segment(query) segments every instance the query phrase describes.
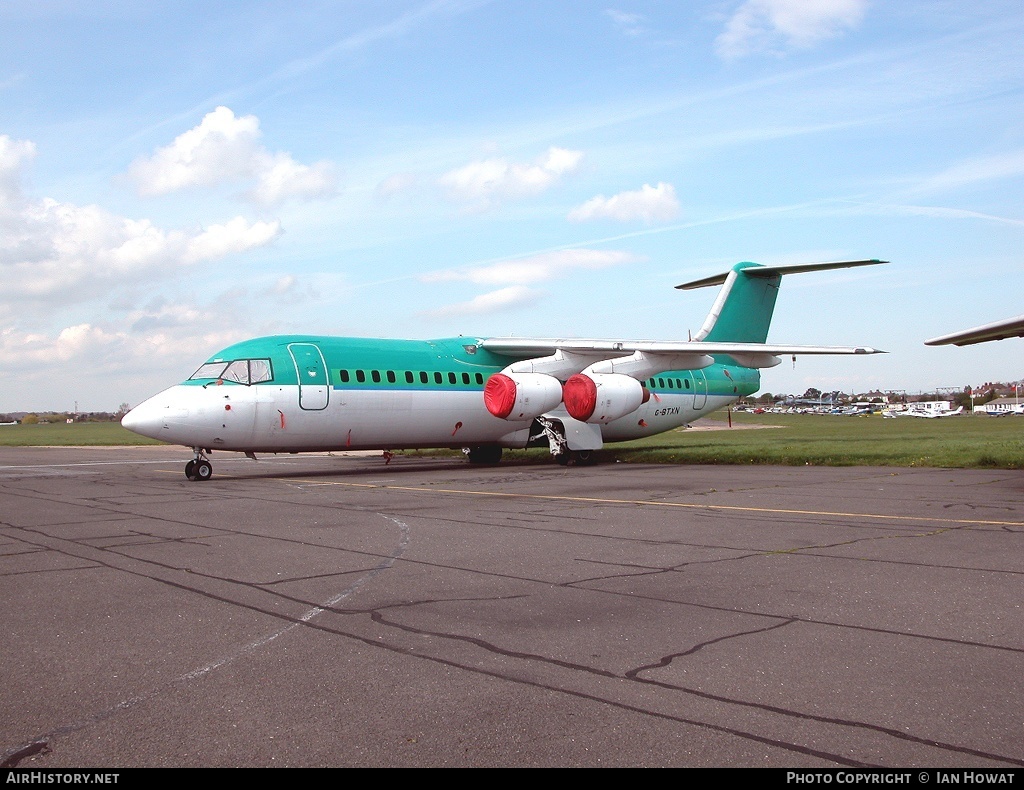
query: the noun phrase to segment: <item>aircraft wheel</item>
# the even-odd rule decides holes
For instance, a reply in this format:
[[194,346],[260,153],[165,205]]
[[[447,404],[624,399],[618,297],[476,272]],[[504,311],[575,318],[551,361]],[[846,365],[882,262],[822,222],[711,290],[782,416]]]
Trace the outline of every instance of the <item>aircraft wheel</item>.
[[588,465],[594,462],[594,452],[589,450],[573,451],[568,450],[555,456],[555,459],[558,464],[563,466],[576,465]]
[[195,480],[194,473],[196,462],[193,460],[186,463],[185,468],[185,477],[191,481]]
[[194,480],[201,481],[208,481],[212,476],[212,465],[209,461],[201,460],[195,463],[194,472]]
[[581,450],[574,453],[575,458],[574,459],[575,463],[579,465],[588,465],[592,463],[594,459],[592,450]]

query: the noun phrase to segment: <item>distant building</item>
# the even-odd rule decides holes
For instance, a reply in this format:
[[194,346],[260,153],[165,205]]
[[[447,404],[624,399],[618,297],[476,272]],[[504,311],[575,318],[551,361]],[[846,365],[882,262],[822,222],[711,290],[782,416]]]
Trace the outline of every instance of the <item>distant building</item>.
[[999,397],[981,406],[975,408],[975,412],[982,412],[990,415],[997,416],[1008,414],[1024,414],[1024,404],[1016,397]]
[[858,400],[863,401],[879,402],[887,405],[890,401],[888,393],[884,393],[880,391],[876,390],[870,392],[864,393],[858,396]]
[[919,411],[927,413],[944,412],[953,410],[951,401],[945,400],[943,401],[921,401],[908,404],[906,410],[909,411]]

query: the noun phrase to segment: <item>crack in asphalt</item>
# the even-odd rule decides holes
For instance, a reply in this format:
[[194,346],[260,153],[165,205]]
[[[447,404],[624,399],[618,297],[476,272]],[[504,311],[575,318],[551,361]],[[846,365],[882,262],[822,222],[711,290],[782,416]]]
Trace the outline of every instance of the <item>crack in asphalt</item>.
[[[449,598],[409,602],[363,610],[350,608],[341,609],[338,605],[398,561],[414,562],[403,557],[410,540],[410,526],[393,514],[375,512],[400,527],[401,539],[389,556],[363,552],[379,559],[378,565],[360,570],[345,571],[343,575],[360,574],[357,580],[337,594],[297,618],[229,597],[214,595],[197,587],[147,574],[140,570],[110,565],[110,567],[283,620],[285,625],[242,646],[222,657],[186,673],[144,694],[129,698],[79,721],[57,727],[45,734],[7,751],[0,759],[4,767],[11,767],[22,759],[46,750],[54,738],[89,726],[156,697],[168,688],[197,680],[218,669],[269,644],[282,635],[298,627],[308,627],[384,649],[409,655],[408,648],[384,642],[314,621],[322,614],[329,613],[347,616],[368,616],[370,621],[385,628],[469,644],[488,653],[600,677],[651,685],[733,706],[754,708],[777,715],[865,730],[959,754],[1023,765],[1023,760],[911,735],[902,731],[865,722],[820,716],[789,709],[709,693],[640,676],[644,672],[663,667],[713,645],[801,623],[821,624],[841,628],[859,627],[802,618],[789,617],[766,627],[729,634],[697,644],[686,650],[664,655],[658,662],[636,667],[623,673],[615,673],[587,665],[555,659],[549,656],[508,650],[482,639],[441,631],[433,631],[403,624],[387,617],[388,610],[413,608],[439,602],[451,603],[463,600],[509,600],[512,596],[496,599],[467,599]],[[720,732],[834,762],[839,765],[864,766],[870,765],[839,755],[705,721],[691,719],[621,702],[605,697],[519,677],[463,663],[450,658],[416,654],[418,658],[505,680],[572,695],[643,714]],[[138,558],[120,551],[130,546],[142,545],[148,541],[107,546],[95,546],[96,535],[80,542],[46,535],[47,540],[86,547],[92,551],[110,554],[139,565],[157,567],[167,571],[188,572],[201,577],[263,592],[288,601],[309,605],[308,601],[269,589],[276,585],[299,578],[329,578],[336,574],[324,574],[258,583],[212,574],[200,574],[185,568]],[[783,551],[747,551],[740,556],[688,562],[669,567],[637,567],[638,573],[613,574],[563,583],[558,586],[575,587],[600,581],[638,575],[678,572],[689,565],[729,562],[784,553],[803,553],[861,542],[889,539],[926,537],[953,529],[966,529],[969,525],[956,525],[914,535],[878,535],[830,544],[799,547]],[[42,500],[87,506],[126,519],[137,517],[208,530],[211,534],[242,534],[269,540],[289,542],[288,538],[272,537],[236,529],[213,529],[180,519],[173,519],[130,511],[127,507],[85,498],[69,502],[35,491]],[[865,627],[869,631],[964,644],[992,649],[1016,649]],[[166,538],[149,532],[133,531],[139,535],[160,542],[199,542],[198,538]],[[41,529],[14,526],[8,523],[7,529],[19,533],[8,537],[23,541],[25,533],[43,533]],[[540,579],[498,574],[487,574],[537,583],[546,583]],[[536,526],[503,523],[492,526],[537,530]],[[732,609],[728,611],[772,618],[780,616]],[[238,499],[257,500],[248,492],[239,492]],[[692,544],[669,541],[674,545],[697,545],[709,549],[709,544]],[[61,551],[50,546],[39,545],[39,551]],[[586,587],[589,591],[605,594],[618,593]],[[301,545],[321,545],[305,540],[293,540]],[[87,559],[73,553],[61,552],[80,560]],[[478,569],[464,568],[466,572],[481,573]],[[622,539],[604,535],[592,535],[599,538]],[[353,508],[363,513],[369,512],[365,508]],[[444,568],[458,569],[451,565],[439,565]],[[425,566],[435,564],[414,561]],[[338,549],[324,544],[325,549]],[[1010,524],[998,528],[1009,529]]]

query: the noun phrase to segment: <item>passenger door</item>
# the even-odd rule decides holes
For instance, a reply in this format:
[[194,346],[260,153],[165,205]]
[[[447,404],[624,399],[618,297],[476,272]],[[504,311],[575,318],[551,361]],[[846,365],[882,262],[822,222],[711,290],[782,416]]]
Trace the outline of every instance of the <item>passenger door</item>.
[[298,384],[298,396],[300,408],[307,410],[323,410],[328,406],[330,385],[326,363],[319,347],[311,343],[293,343],[287,346],[296,368]]
[[706,376],[702,369],[692,370],[694,385],[694,408],[698,410],[704,408],[707,402],[707,394],[708,388]]

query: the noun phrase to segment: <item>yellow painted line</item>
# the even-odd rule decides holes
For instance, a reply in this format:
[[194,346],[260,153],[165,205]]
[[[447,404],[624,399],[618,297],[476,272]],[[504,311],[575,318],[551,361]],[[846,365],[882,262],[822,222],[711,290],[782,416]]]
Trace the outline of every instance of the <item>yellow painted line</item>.
[[971,519],[961,519],[915,516],[806,510],[671,502],[569,496],[565,495],[547,495],[404,486],[309,480],[290,480],[296,483],[313,486],[333,486],[429,493],[571,502],[597,504],[622,505],[761,513],[789,515],[859,518],[896,521],[923,522],[952,525],[978,525],[1024,527],[1024,522]]

